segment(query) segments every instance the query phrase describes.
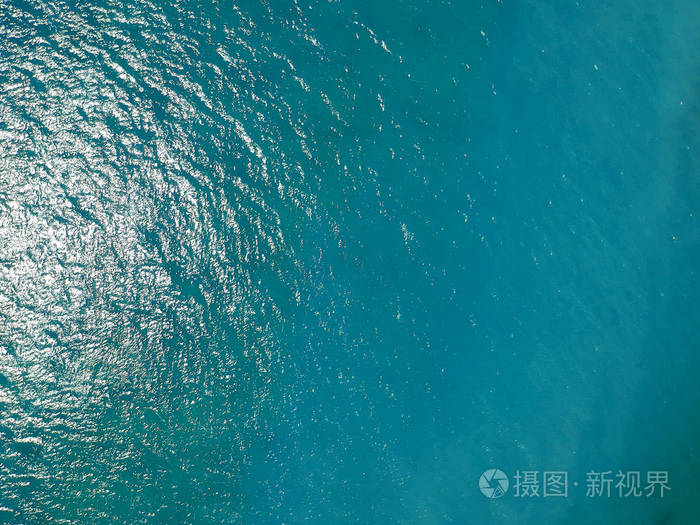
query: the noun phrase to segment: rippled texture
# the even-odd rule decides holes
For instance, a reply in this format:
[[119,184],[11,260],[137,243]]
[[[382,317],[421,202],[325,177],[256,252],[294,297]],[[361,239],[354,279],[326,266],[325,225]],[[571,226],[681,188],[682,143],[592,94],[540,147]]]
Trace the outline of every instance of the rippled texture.
[[[699,337],[697,260],[700,255],[698,156],[699,7],[692,2],[563,2],[293,1],[0,1],[0,522],[22,523],[590,523],[691,523],[697,514]],[[479,474],[488,467],[569,470],[572,480],[591,469],[669,469],[673,490],[664,500],[531,502],[509,498],[490,503],[475,489]]]

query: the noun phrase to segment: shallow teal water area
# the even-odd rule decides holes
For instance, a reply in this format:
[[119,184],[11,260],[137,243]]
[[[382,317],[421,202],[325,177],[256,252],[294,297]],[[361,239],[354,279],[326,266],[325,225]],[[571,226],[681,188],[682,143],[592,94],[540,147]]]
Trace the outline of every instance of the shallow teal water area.
[[[1,0],[0,5],[0,522],[15,523],[458,524],[697,524],[699,371],[699,229],[700,4],[688,1],[545,2],[388,0],[122,1]],[[670,489],[662,497],[587,497],[588,472],[668,472]],[[517,471],[566,471],[568,497],[519,497]],[[510,478],[509,491],[495,500],[478,489],[482,472],[499,468]]]

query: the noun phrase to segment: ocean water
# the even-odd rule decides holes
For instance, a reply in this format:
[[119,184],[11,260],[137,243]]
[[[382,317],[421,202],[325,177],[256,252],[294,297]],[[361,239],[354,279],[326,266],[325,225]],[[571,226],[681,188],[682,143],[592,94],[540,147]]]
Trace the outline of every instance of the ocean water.
[[[698,524],[700,371],[700,154],[700,4],[691,1],[333,0],[121,0],[0,0],[0,523],[448,524]],[[587,497],[588,472],[668,472],[670,488],[663,497]],[[566,471],[568,497],[517,497],[517,471]],[[490,500],[479,489],[479,476],[490,467],[503,470],[511,481],[507,494]]]

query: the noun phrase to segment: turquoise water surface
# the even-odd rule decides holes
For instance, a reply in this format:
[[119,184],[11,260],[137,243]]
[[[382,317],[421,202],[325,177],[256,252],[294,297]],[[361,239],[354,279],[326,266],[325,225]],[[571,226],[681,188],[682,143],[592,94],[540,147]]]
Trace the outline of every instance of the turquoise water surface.
[[[0,0],[0,523],[449,524],[694,524],[699,522],[700,228],[700,4],[686,0],[652,1],[240,0]],[[589,497],[587,475],[623,471],[666,472],[670,490],[647,497]],[[568,497],[522,497],[517,471],[560,471],[568,474]],[[492,467],[504,471],[510,487],[501,498],[489,499],[479,489],[480,475]]]

